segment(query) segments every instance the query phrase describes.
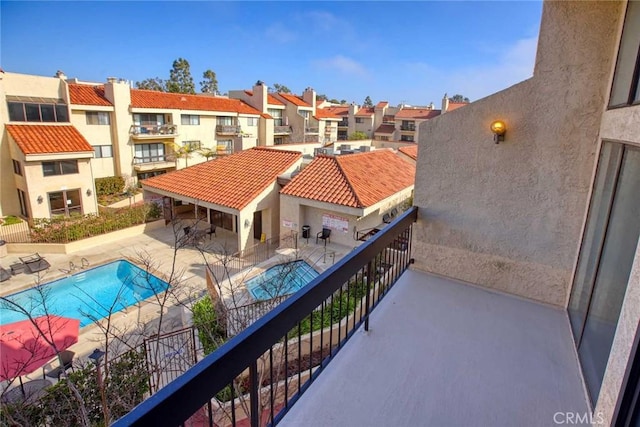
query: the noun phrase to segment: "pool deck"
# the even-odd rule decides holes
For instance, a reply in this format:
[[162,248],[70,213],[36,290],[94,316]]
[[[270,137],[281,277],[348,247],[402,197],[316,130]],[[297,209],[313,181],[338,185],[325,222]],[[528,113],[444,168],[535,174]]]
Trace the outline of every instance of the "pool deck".
[[[166,226],[143,234],[68,254],[51,254],[41,250],[37,252],[52,265],[48,270],[34,274],[21,273],[0,284],[0,296],[4,296],[67,276],[72,262],[75,267],[73,273],[82,272],[83,258],[89,262],[88,269],[119,259],[127,259],[141,266],[140,259],[145,257],[151,261],[151,271],[161,278],[168,276],[175,256],[175,270],[179,272],[179,279],[183,295],[203,295],[206,291],[204,258],[198,250],[189,246],[174,250],[175,237],[171,226]],[[318,272],[324,271],[354,248],[335,244],[317,245],[312,242],[308,244],[300,244],[297,251],[289,249],[279,250],[276,256],[252,268],[250,275],[258,274],[262,271],[285,258],[303,258],[308,260]],[[131,324],[142,323],[153,325],[154,320],[159,316],[159,305],[148,303],[138,308],[130,308],[111,317],[114,326],[123,330],[131,330]],[[101,348],[104,337],[96,324],[81,328],[78,343],[68,349],[76,353],[75,360],[84,359],[97,347]],[[177,306],[166,306],[163,324],[163,331],[177,330],[190,325],[190,313]],[[236,235],[222,231],[210,242],[213,247],[236,245]],[[0,265],[6,269],[12,264],[20,261],[19,257],[30,255],[29,253],[9,253],[6,257],[0,258]],[[38,369],[30,375],[24,376],[23,380],[42,378],[42,370]],[[209,262],[215,262],[215,258],[208,257]]]

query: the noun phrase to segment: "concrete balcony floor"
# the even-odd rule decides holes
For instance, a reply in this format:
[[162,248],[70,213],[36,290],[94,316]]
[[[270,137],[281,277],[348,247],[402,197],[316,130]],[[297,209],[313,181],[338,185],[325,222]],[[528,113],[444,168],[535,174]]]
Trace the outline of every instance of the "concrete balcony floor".
[[289,426],[543,426],[554,425],[554,414],[561,412],[585,413],[590,411],[573,343],[567,314],[564,310],[467,285],[454,281],[414,271],[407,271],[371,315],[369,333],[360,328],[352,338],[284,418],[280,425]]

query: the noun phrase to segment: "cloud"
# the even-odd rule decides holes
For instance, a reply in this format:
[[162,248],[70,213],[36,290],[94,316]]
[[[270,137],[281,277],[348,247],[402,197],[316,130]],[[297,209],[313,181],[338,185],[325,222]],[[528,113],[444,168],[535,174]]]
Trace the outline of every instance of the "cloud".
[[368,77],[369,73],[363,65],[352,59],[341,55],[337,55],[330,58],[313,61],[313,65],[319,68],[336,71],[342,74],[360,77]]
[[297,34],[287,28],[281,23],[274,23],[267,28],[265,32],[265,36],[279,43],[288,43],[293,41],[297,39]]
[[340,19],[331,13],[324,11],[311,11],[302,14],[301,18],[308,27],[323,31],[328,31],[339,30],[344,31],[352,27],[345,21]]

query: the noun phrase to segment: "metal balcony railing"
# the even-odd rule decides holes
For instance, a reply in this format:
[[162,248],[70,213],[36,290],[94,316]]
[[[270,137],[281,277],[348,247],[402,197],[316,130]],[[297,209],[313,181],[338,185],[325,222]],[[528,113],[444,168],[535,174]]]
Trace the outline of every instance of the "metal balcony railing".
[[402,131],[415,131],[415,124],[411,124],[407,125],[402,125],[401,128]]
[[346,119],[342,119],[338,124],[339,127],[347,127],[349,125],[349,121]]
[[217,125],[216,128],[216,133],[226,135],[234,135],[240,132],[240,127],[236,125]]
[[412,224],[417,220],[417,208],[413,207],[398,217],[390,224],[307,285],[182,375],[135,408],[128,414],[116,422],[116,426],[177,425],[246,425],[257,426],[278,423],[361,325],[368,331],[369,316],[371,312],[411,263],[411,240]]
[[281,126],[274,126],[274,134],[290,134],[292,133],[292,129],[291,126],[285,125]]
[[311,134],[315,134],[319,133],[319,127],[306,127],[305,129],[305,133]]
[[158,156],[136,157],[133,158],[133,164],[144,164],[148,163],[167,162],[174,162],[177,158],[173,155],[156,155]]
[[130,128],[130,134],[136,136],[163,136],[161,135],[173,136],[177,135],[177,126],[170,124],[164,124],[162,125],[132,125]]

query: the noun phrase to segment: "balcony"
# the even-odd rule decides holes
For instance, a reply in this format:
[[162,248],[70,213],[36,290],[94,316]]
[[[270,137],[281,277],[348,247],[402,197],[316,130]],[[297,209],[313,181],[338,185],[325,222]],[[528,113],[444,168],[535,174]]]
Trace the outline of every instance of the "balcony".
[[240,131],[240,127],[236,125],[217,125],[216,128],[216,134],[221,135],[235,135],[239,133]]
[[175,167],[175,163],[176,157],[173,155],[158,155],[160,156],[140,157],[134,157],[133,162],[134,170],[142,172],[170,168]]
[[[261,425],[277,423],[287,426],[362,425],[553,425],[555,412],[589,412],[565,311],[407,269],[411,263],[411,235],[418,209],[411,208],[305,287],[117,422],[116,425]],[[226,388],[226,403],[213,397]],[[332,323],[333,313],[343,313],[342,305],[350,307]],[[301,324],[309,325],[312,334],[300,331]]]
[[130,128],[130,134],[133,139],[137,139],[141,140],[146,139],[173,138],[179,135],[178,134],[177,126],[170,124],[164,124],[162,125],[132,125]]
[[289,135],[292,133],[292,129],[291,126],[285,125],[287,126],[274,126],[274,135]]
[[348,127],[349,123],[347,119],[343,119],[339,122],[338,123],[338,127]]
[[402,130],[400,131],[407,131],[414,132],[416,129],[415,124],[409,124],[407,125],[402,125],[400,129]]
[[306,127],[305,130],[305,134],[318,134],[319,132],[319,127]]

